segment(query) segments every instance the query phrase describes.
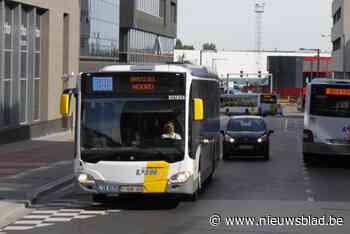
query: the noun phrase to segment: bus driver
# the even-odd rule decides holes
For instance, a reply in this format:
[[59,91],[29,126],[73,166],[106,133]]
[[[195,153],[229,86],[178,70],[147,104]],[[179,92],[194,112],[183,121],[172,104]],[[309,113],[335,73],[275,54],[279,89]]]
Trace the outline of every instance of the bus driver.
[[164,125],[164,134],[162,134],[161,138],[163,139],[167,139],[182,140],[182,137],[178,134],[175,132],[175,126],[173,122],[170,121],[168,122]]

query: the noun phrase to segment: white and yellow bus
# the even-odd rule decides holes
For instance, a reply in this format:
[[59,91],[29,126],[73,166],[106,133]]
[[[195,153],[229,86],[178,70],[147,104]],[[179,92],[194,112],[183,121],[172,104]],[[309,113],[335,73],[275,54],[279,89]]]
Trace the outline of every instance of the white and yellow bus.
[[195,200],[204,182],[212,178],[222,154],[219,112],[219,103],[220,99],[219,80],[216,75],[210,74],[205,68],[186,65],[118,65],[107,67],[96,73],[86,73],[81,75],[76,89],[65,91],[61,98],[61,111],[63,115],[69,115],[71,95],[77,96],[76,109],[76,153],[75,172],[77,181],[83,189],[91,193],[96,201],[103,201],[106,197],[134,194],[164,194],[190,198]]
[[309,163],[313,161],[313,159],[325,156],[335,157],[340,155],[350,157],[350,81],[343,80],[323,79],[316,79],[308,84],[305,105],[304,134],[303,132],[303,148],[304,162]]
[[220,112],[223,114],[229,115],[233,115],[246,114],[247,109],[248,110],[250,114],[257,114],[260,103],[260,96],[259,94],[251,93],[242,93],[240,94],[225,94],[221,95],[220,102]]

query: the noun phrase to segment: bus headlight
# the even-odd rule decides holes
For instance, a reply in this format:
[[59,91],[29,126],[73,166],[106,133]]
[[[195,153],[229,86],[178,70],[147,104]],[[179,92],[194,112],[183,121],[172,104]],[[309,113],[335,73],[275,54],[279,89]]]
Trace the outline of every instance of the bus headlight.
[[184,171],[186,172],[180,172],[174,175],[170,178],[170,182],[174,184],[181,184],[185,183],[190,179],[192,175],[189,171]]
[[88,185],[95,184],[95,179],[90,175],[82,173],[83,174],[79,174],[78,178],[78,182],[83,185]]

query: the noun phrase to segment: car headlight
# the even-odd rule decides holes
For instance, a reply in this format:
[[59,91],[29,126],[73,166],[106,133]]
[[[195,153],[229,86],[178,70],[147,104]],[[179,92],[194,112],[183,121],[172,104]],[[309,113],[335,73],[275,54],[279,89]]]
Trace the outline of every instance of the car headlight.
[[78,178],[78,182],[81,184],[85,185],[86,184],[95,184],[95,180],[92,176],[88,174],[82,173],[83,174],[79,174]]
[[267,136],[261,136],[263,137],[259,137],[257,140],[258,143],[262,143],[266,141],[267,141]]
[[230,143],[234,143],[235,141],[235,139],[228,135],[225,136],[225,141]]
[[192,175],[189,171],[184,171],[186,172],[180,172],[174,175],[170,178],[170,182],[174,184],[180,184],[178,183],[182,184],[185,183],[189,180]]

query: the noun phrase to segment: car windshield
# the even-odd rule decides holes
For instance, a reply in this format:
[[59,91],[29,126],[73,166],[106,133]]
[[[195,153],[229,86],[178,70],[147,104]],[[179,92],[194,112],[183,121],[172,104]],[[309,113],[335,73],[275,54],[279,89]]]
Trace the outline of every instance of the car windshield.
[[131,155],[136,160],[141,159],[145,161],[149,160],[160,159],[172,161],[184,157],[184,148],[185,102],[181,100],[172,101],[160,99],[106,99],[88,98],[83,102],[82,113],[82,126],[81,133],[82,159],[86,161],[98,159],[90,154],[100,153],[98,160],[123,160]]
[[244,131],[251,132],[258,132],[265,131],[265,125],[264,121],[260,119],[246,118],[240,118],[238,119],[231,119],[229,122],[227,129],[229,131],[236,131],[240,132]]
[[346,86],[347,87],[335,86],[316,85],[312,87],[311,103],[310,114],[319,116],[338,117],[346,117],[346,118],[350,117],[350,97],[347,95],[343,95],[350,93],[350,87]]

